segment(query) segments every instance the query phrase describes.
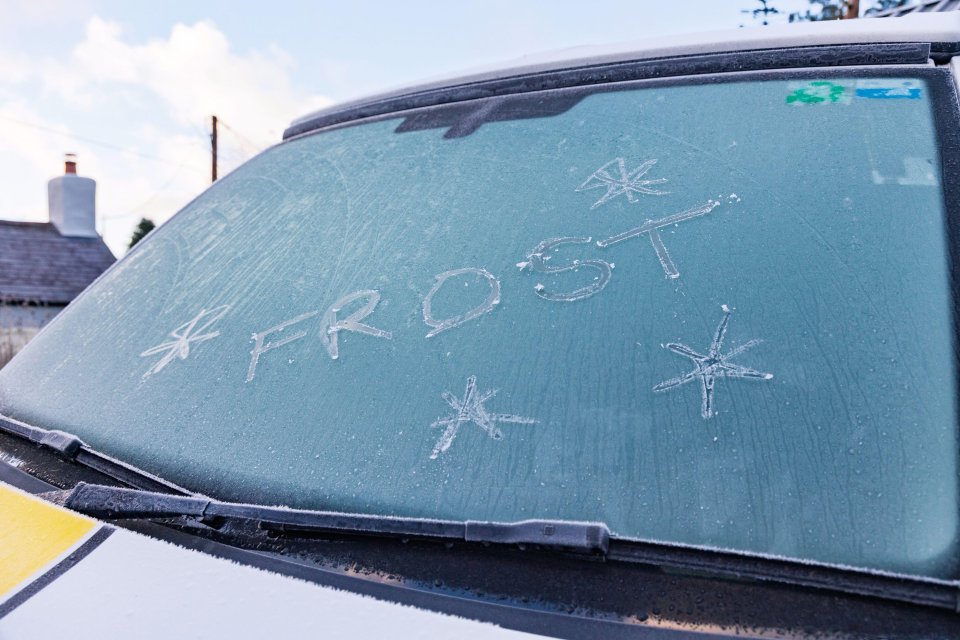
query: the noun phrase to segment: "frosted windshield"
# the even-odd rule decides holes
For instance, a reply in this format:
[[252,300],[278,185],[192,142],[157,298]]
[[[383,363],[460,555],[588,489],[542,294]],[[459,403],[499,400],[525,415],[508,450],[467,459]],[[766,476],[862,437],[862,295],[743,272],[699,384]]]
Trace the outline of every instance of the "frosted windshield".
[[555,518],[606,522],[616,535],[736,549],[943,577],[955,575],[958,497],[951,303],[938,146],[927,84],[918,78],[833,78],[651,87],[602,93],[535,96],[513,117],[483,119],[484,109],[436,109],[306,136],[271,149],[220,181],[118,264],[0,373],[0,408],[10,416],[76,433],[96,448],[219,499],[349,511],[476,520]]

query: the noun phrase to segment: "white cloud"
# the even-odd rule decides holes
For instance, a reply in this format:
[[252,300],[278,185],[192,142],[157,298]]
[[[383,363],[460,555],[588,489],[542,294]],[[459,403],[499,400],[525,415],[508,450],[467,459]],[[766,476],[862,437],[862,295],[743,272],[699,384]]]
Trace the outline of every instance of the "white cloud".
[[68,98],[78,95],[104,97],[103,88],[126,85],[147,90],[162,102],[176,121],[183,125],[195,125],[215,113],[247,137],[263,145],[277,141],[271,132],[281,129],[294,117],[310,109],[330,103],[326,98],[297,91],[289,83],[289,71],[293,63],[287,54],[273,44],[265,50],[240,54],[232,51],[226,36],[209,20],[190,25],[176,23],[167,39],[138,44],[125,43],[120,25],[94,17],[88,22],[84,41],[74,48],[69,66],[74,82],[65,93]]
[[24,81],[28,78],[30,66],[29,59],[24,55],[13,52],[0,50],[0,84],[6,84],[10,85],[20,83]]
[[[0,191],[0,210],[6,212],[6,217],[23,220],[42,221],[47,220],[46,193],[46,180],[62,171],[63,145],[70,133],[68,128],[57,122],[39,120],[26,103],[20,100],[0,101],[0,173],[3,177],[3,187]],[[24,126],[24,122],[36,123],[46,129]]]
[[[115,253],[122,254],[132,229],[142,216],[162,223],[209,184],[209,116],[216,113],[226,126],[221,136],[221,176],[236,166],[242,159],[279,140],[279,134],[294,117],[330,103],[329,99],[297,89],[290,82],[292,58],[276,45],[242,53],[233,50],[226,35],[211,21],[174,25],[166,38],[135,42],[125,36],[121,25],[94,16],[87,23],[82,40],[66,56],[32,59],[21,55],[0,55],[0,99],[0,170],[5,188],[0,197],[0,218],[46,220],[45,181],[61,172],[63,151],[78,151],[80,173],[98,180],[98,216],[104,237]],[[72,135],[61,122],[79,123],[83,136],[129,150],[124,152],[28,126],[23,121]]]

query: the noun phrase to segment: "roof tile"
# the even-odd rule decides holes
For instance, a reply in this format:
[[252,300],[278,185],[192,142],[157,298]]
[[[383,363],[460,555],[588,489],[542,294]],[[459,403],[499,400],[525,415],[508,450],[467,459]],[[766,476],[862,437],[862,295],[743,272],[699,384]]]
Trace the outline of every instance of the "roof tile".
[[0,221],[0,300],[33,302],[43,304],[67,304],[114,262],[115,258],[101,238],[71,237],[62,236],[51,223]]

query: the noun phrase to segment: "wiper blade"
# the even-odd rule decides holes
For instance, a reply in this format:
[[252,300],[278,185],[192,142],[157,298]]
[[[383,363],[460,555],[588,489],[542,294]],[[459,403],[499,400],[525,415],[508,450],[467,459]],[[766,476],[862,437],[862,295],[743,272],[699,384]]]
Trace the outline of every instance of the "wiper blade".
[[223,502],[198,496],[186,496],[92,484],[80,482],[71,490],[50,492],[41,495],[50,501],[78,512],[102,519],[158,519],[180,517],[203,519],[219,518],[257,523],[263,530],[290,533],[336,533],[451,540],[496,544],[524,544],[594,554],[605,554],[609,547],[610,533],[606,525],[600,523],[542,520],[526,520],[517,522],[455,521],[290,509],[286,508]]
[[0,432],[20,437],[45,449],[52,451],[62,458],[89,468],[130,486],[145,490],[182,495],[194,495],[190,491],[173,483],[123,462],[89,447],[76,435],[63,431],[46,429],[28,424],[0,414]]
[[960,611],[960,581],[895,574],[741,552],[648,541],[611,536],[609,529],[603,523],[541,520],[509,522],[453,521],[317,511],[223,502],[196,495],[184,496],[80,482],[72,490],[48,492],[39,496],[78,512],[106,520],[188,518],[209,522],[220,520],[254,524],[264,531],[293,535],[316,534],[355,535],[534,546],[602,558],[608,561],[644,564],[661,568],[739,579],[768,581],[858,594]]
[[311,511],[218,502],[196,494],[156,476],[94,450],[72,434],[37,427],[0,415],[0,432],[24,438],[71,461],[81,464],[137,489],[129,489],[80,483],[73,490],[44,493],[46,498],[80,512],[105,519],[157,519],[184,516],[209,522],[218,516],[256,523],[262,530],[291,535],[317,533],[360,534],[452,540],[498,544],[526,544],[598,555],[610,560],[753,580],[765,580],[865,595],[960,611],[960,581],[896,574],[741,552],[612,536],[603,523],[539,520],[512,522],[449,521]]

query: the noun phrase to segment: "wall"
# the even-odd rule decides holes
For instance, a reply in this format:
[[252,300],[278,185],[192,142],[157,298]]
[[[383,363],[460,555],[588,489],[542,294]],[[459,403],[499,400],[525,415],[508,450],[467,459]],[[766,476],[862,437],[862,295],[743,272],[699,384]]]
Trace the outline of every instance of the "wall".
[[0,367],[4,366],[37,332],[63,309],[63,305],[32,305],[17,303],[0,303]]

